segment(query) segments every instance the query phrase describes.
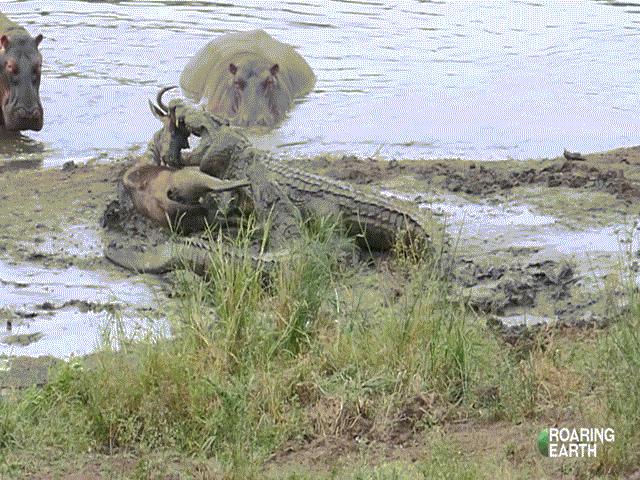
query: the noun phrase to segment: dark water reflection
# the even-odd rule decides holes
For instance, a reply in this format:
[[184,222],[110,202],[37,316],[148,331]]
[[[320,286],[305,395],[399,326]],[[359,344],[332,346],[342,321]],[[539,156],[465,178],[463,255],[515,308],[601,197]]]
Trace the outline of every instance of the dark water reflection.
[[[640,6],[631,2],[593,1],[589,2],[497,0],[489,2],[350,1],[265,3],[252,0],[235,5],[230,2],[69,1],[50,3],[29,0],[4,2],[2,11],[34,32],[44,33],[42,48],[45,58],[42,98],[45,109],[45,129],[27,135],[41,146],[45,166],[98,156],[120,156],[133,145],[144,145],[158,126],[148,110],[146,99],[153,97],[160,86],[176,83],[180,72],[190,56],[205,43],[223,32],[263,28],[280,40],[296,45],[318,75],[316,89],[278,130],[259,139],[259,145],[291,155],[338,152],[399,157],[521,158],[558,155],[564,149],[590,151],[640,143],[640,122],[638,112]],[[0,147],[0,158],[28,159],[33,152],[11,153],[11,147]]]

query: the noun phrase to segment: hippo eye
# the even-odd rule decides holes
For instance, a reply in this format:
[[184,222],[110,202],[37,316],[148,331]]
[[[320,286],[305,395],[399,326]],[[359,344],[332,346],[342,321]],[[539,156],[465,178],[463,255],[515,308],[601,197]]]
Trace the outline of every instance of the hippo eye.
[[267,89],[268,88],[272,86],[275,83],[273,78],[271,77],[269,77],[265,79],[263,83],[263,88]]
[[246,86],[246,82],[245,81],[241,79],[238,79],[234,81],[234,85],[239,89],[243,91]]

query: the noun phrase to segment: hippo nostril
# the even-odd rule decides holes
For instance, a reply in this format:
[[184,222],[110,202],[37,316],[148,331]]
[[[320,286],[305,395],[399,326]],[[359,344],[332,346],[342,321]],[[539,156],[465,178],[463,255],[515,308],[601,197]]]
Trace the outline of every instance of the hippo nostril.
[[41,116],[41,111],[37,107],[32,109],[28,110],[23,107],[17,107],[14,111],[15,117],[20,119],[29,120],[40,119],[42,115]]

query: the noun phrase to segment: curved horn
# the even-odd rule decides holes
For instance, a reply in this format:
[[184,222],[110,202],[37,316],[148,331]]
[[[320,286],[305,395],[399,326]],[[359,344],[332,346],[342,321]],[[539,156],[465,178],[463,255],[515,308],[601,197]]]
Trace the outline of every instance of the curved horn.
[[165,114],[168,113],[168,109],[166,105],[162,102],[162,96],[168,91],[177,88],[177,86],[173,85],[175,86],[164,87],[159,91],[156,98],[157,104],[160,108]]

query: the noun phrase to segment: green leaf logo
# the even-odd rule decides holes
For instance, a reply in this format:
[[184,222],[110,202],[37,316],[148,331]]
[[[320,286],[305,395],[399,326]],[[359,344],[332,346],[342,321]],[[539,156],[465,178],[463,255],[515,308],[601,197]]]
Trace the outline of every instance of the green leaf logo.
[[549,431],[546,429],[539,433],[537,440],[537,445],[539,452],[543,455],[547,457],[549,456]]

